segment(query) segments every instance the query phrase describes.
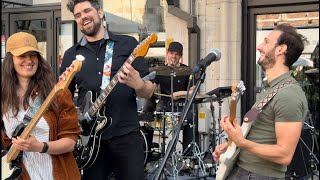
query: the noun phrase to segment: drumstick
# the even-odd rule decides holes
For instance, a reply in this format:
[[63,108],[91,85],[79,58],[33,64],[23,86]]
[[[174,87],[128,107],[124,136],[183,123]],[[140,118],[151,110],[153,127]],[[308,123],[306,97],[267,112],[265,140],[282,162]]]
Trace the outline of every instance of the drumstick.
[[155,95],[167,97],[171,97],[171,95],[164,94],[158,93],[154,93]]

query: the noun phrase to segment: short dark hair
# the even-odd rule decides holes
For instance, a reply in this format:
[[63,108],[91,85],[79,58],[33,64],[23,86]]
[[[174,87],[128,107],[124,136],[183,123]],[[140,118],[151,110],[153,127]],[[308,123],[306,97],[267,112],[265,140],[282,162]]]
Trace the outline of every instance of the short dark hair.
[[67,6],[67,8],[70,12],[74,13],[74,9],[75,5],[77,5],[79,3],[86,2],[86,1],[90,2],[90,3],[92,6],[93,7],[97,10],[101,9],[101,7],[99,1],[100,0],[69,0],[69,1],[66,6]]
[[298,59],[302,53],[304,49],[304,45],[308,43],[307,38],[301,34],[298,33],[294,27],[287,24],[281,24],[277,26],[273,29],[276,30],[281,31],[282,33],[279,37],[277,41],[277,44],[280,45],[284,44],[287,45],[287,51],[285,55],[285,65],[289,67],[291,67],[293,63],[295,63]]

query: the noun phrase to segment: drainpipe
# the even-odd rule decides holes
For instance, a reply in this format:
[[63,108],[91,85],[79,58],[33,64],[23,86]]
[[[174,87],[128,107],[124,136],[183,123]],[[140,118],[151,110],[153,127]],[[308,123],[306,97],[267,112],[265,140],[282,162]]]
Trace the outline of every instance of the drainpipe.
[[188,34],[188,41],[189,45],[188,54],[188,58],[189,66],[194,68],[197,62],[200,58],[200,29],[198,25],[197,24],[197,18],[194,16],[184,11],[179,8],[179,0],[167,0],[168,6],[168,12],[173,15],[177,17],[186,21],[187,22]]

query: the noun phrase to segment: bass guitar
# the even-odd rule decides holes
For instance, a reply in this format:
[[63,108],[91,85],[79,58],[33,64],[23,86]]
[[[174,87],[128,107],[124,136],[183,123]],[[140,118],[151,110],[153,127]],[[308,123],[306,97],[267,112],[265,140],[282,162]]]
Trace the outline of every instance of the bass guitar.
[[[100,146],[101,136],[104,131],[110,127],[112,120],[110,117],[106,117],[104,114],[103,106],[107,97],[118,82],[118,75],[122,70],[124,66],[123,65],[109,83],[105,89],[103,89],[101,93],[93,104],[92,99],[92,92],[88,91],[84,99],[83,104],[78,108],[78,114],[80,123],[84,132],[88,130],[88,133],[82,133],[76,144],[73,152],[79,169],[83,169],[88,168],[94,163],[98,155]],[[138,57],[145,56],[148,51],[150,45],[157,41],[157,34],[151,34],[135,48],[131,54],[127,59],[126,62],[130,64]],[[99,113],[102,112],[102,114]]]
[[[219,180],[224,180],[229,174],[233,168],[234,165],[237,159],[240,149],[236,146],[234,142],[232,142],[229,138],[228,143],[228,148],[226,152],[220,156],[220,160],[219,158],[220,163],[218,167],[218,169],[216,173],[216,179]],[[232,87],[232,93],[230,101],[230,111],[229,120],[232,121],[235,119],[236,115],[236,105],[241,96],[244,92],[246,89],[242,80],[237,84],[233,84]],[[242,129],[243,135],[245,138],[250,129],[251,125],[251,123],[244,122],[241,127]]]
[[[44,102],[41,105],[36,113],[27,126],[18,126],[19,129],[16,129],[15,132],[19,132],[19,138],[26,139],[30,134],[40,119],[46,111],[51,102],[52,102],[53,98],[57,96],[58,92],[67,89],[69,85],[75,74],[81,70],[82,64],[84,57],[78,54],[76,61],[75,59],[73,62],[59,78],[59,80]],[[17,179],[21,174],[22,169],[19,166],[17,161],[21,156],[21,151],[13,146],[11,146],[9,150],[2,156],[1,173],[2,174],[1,179],[4,180],[10,180]]]

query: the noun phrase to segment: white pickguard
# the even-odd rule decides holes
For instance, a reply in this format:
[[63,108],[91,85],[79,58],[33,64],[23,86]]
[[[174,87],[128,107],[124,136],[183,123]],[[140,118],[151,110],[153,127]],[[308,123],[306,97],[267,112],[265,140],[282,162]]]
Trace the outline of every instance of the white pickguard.
[[[233,168],[234,165],[238,157],[238,155],[240,151],[239,147],[238,149],[234,142],[232,142],[225,153],[220,156],[220,163],[218,167],[218,169],[216,173],[216,180],[225,180]],[[241,127],[243,133],[243,137],[246,137],[251,128],[252,122],[250,122],[248,123],[244,122]]]
[[[15,176],[14,173],[16,169],[14,168],[10,169],[10,163],[7,162],[7,155],[6,155],[2,157],[1,168],[1,180],[5,180],[10,177],[11,177],[11,178]],[[19,176],[19,174],[16,175]],[[18,178],[17,176],[16,178]]]

